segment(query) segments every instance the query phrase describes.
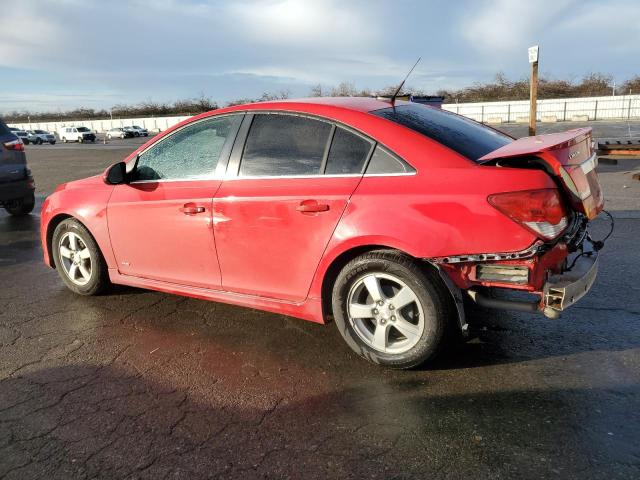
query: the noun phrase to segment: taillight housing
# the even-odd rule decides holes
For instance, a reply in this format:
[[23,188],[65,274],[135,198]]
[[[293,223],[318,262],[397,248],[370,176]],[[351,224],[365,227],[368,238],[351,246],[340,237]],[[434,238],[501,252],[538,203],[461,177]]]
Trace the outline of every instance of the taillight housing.
[[492,206],[542,239],[549,240],[557,238],[565,229],[568,224],[567,213],[558,190],[554,189],[533,190],[510,192],[496,194],[488,196],[488,201]]
[[19,151],[24,151],[24,145],[22,141],[23,140],[17,139],[12,141],[3,143],[3,145],[6,149],[10,150]]

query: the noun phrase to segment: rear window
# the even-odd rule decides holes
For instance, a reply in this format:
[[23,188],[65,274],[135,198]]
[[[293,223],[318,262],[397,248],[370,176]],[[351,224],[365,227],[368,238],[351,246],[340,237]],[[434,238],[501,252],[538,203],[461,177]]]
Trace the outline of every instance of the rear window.
[[12,133],[4,122],[0,119],[0,135],[6,135]]
[[511,137],[464,117],[439,109],[413,104],[409,104],[377,110],[370,113],[404,126],[436,141],[475,162],[484,155],[501,147],[513,141]]

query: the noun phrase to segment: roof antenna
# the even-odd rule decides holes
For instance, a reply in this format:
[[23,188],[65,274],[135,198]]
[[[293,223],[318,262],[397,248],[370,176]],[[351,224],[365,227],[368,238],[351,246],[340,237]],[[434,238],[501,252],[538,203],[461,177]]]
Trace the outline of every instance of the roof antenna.
[[396,98],[400,92],[406,81],[414,69],[420,61],[422,57],[419,57],[415,63],[405,77],[398,87],[394,94],[392,96],[390,101],[394,107]]

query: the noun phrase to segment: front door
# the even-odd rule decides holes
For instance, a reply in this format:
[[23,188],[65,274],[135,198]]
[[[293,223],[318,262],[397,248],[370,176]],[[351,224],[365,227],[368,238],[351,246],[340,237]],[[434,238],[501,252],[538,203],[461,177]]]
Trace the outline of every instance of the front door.
[[352,193],[360,181],[365,162],[372,148],[371,141],[328,122],[297,115],[277,114],[256,114],[251,125],[236,176],[225,180],[216,194],[213,204],[213,220],[224,290],[300,302],[306,298],[317,267]]
[[212,200],[221,183],[216,176],[216,167],[228,157],[242,115],[230,115],[205,119],[186,126],[157,142],[140,155],[129,183],[116,186],[108,204],[107,215],[111,242],[121,274],[186,285],[217,289],[222,286],[212,226]]

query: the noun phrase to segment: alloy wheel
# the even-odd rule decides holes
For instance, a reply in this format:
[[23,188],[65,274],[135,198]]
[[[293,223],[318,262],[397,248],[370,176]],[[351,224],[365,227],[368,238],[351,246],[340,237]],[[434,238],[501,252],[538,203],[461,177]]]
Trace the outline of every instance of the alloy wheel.
[[403,354],[415,346],[422,336],[425,326],[423,307],[417,295],[409,286],[396,276],[384,273],[369,273],[356,280],[350,290],[347,301],[347,311],[349,320],[354,330],[361,340],[374,349],[381,352],[393,354]]
[[59,254],[60,262],[67,277],[75,284],[81,286],[85,285],[90,281],[92,270],[92,262],[91,253],[88,247],[82,238],[76,232],[67,232],[61,238],[59,244]]

